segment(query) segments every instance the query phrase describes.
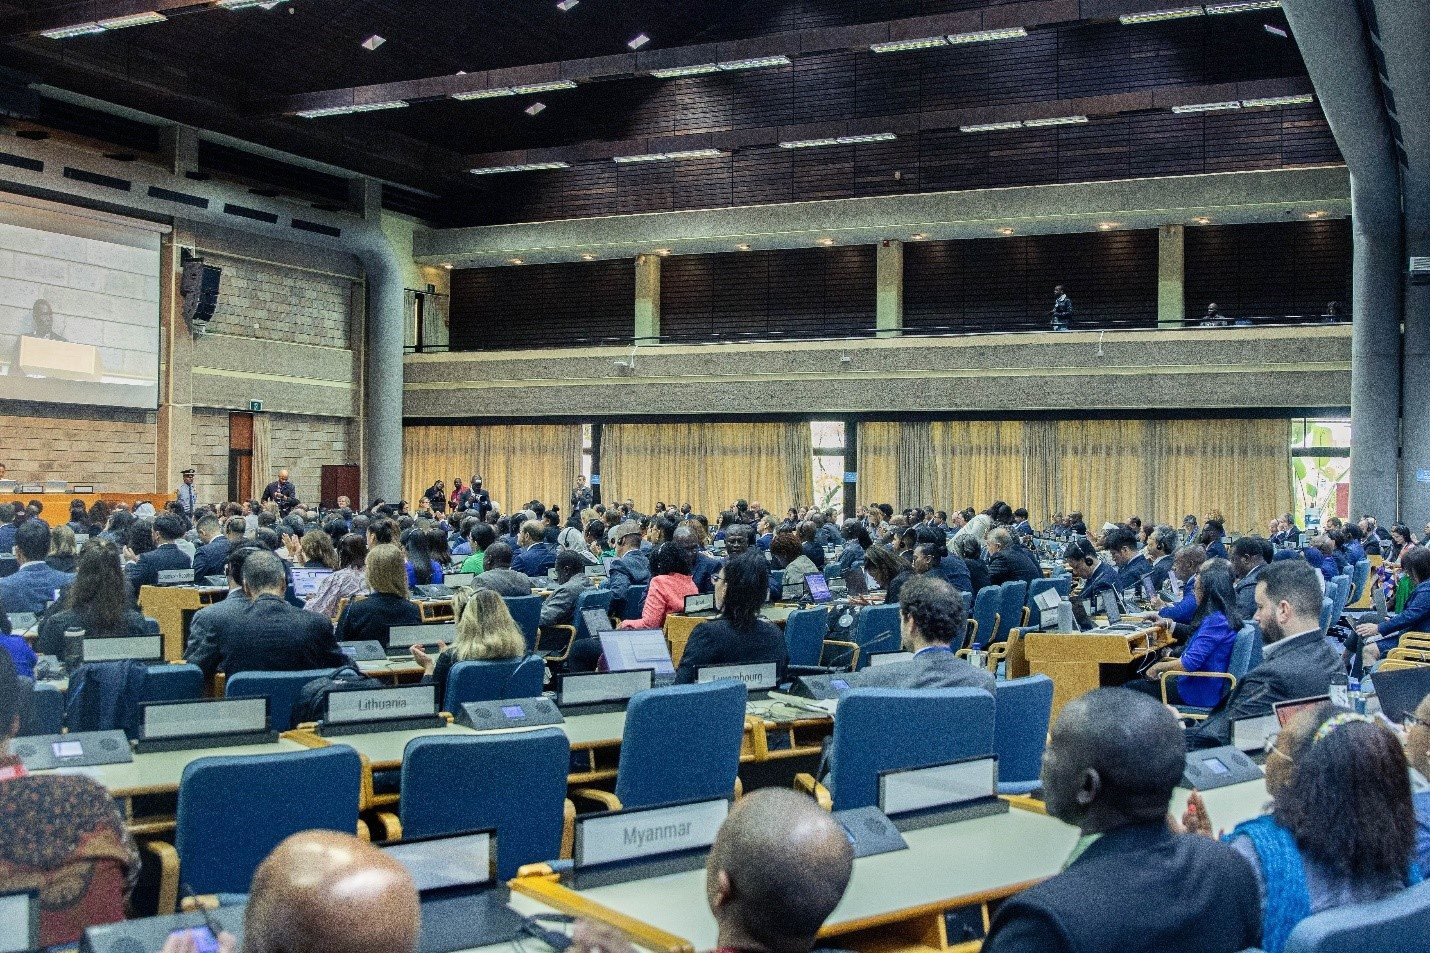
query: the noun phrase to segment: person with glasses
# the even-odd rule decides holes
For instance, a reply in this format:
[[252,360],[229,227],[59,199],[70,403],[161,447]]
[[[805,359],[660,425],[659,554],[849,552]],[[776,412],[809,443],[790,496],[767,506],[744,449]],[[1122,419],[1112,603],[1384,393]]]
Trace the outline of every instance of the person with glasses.
[[747,551],[729,559],[714,580],[716,605],[721,614],[718,618],[701,623],[693,630],[682,655],[676,677],[676,684],[695,683],[699,668],[712,665],[776,663],[778,680],[784,680],[788,657],[786,642],[780,629],[759,615],[768,591],[770,571],[769,562],[757,551]]

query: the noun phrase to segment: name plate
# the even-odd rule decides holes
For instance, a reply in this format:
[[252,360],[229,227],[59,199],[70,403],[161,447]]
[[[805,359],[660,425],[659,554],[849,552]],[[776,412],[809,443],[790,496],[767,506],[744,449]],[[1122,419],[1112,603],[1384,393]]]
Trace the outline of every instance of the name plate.
[[108,638],[84,638],[82,645],[82,661],[88,663],[130,660],[153,661],[163,659],[162,635]]
[[917,811],[949,807],[995,796],[997,785],[997,757],[987,757],[963,760],[927,767],[881,772],[879,778],[879,808],[890,817]]
[[456,622],[422,625],[393,626],[390,630],[389,639],[389,648],[409,649],[413,646],[433,646],[440,642],[450,644],[456,639]]
[[853,849],[855,859],[899,850],[907,849],[907,843],[893,822],[876,807],[867,806],[833,812],[832,817],[842,828]]
[[83,767],[132,762],[132,753],[128,739],[122,730],[103,731],[23,737],[14,739],[11,745],[13,754],[31,771]]
[[565,676],[562,681],[559,704],[564,706],[628,700],[636,694],[651,688],[653,683],[653,669],[639,669],[629,671],[572,675]]
[[451,588],[462,587],[470,587],[475,579],[476,573],[446,573],[444,579],[444,584]]
[[339,648],[347,657],[355,662],[366,662],[387,661],[387,654],[380,642],[374,641],[339,642]]
[[590,816],[576,821],[573,863],[578,868],[649,858],[669,853],[709,848],[729,811],[729,802],[726,798],[640,810],[623,811]]
[[1232,734],[1233,746],[1241,751],[1253,754],[1263,752],[1269,739],[1280,730],[1279,721],[1274,713],[1269,715],[1232,720]]
[[147,703],[142,705],[141,737],[145,739],[161,739],[262,732],[267,730],[269,698],[264,697],[195,701]]
[[458,713],[458,721],[478,731],[513,728],[558,725],[564,723],[564,717],[553,702],[543,697],[514,699],[463,703],[462,711]]
[[89,534],[75,534],[75,543],[76,547],[81,547],[87,543],[90,538]]
[[43,484],[22,484],[15,492],[25,494],[43,494],[47,491]]
[[0,893],[0,953],[24,953],[40,949],[39,935],[40,911],[38,890]]
[[160,570],[157,575],[157,585],[164,586],[190,584],[194,582],[194,573],[192,569],[180,570]]
[[73,485],[71,488],[71,492],[77,494],[93,494],[95,490],[93,485]]
[[434,716],[438,713],[434,684],[387,688],[328,692],[324,722],[330,724]]
[[36,625],[37,619],[37,615],[33,613],[25,613],[18,612],[14,613],[8,613],[8,617],[11,627],[12,633],[17,635],[22,634]]
[[487,884],[494,879],[495,838],[490,830],[475,833],[419,839],[387,845],[379,849],[407,869],[420,893],[457,887],[473,887]]
[[750,691],[766,691],[774,689],[777,684],[777,666],[774,662],[737,665],[724,665],[706,666],[697,670],[697,685],[724,680],[734,680],[743,682]]

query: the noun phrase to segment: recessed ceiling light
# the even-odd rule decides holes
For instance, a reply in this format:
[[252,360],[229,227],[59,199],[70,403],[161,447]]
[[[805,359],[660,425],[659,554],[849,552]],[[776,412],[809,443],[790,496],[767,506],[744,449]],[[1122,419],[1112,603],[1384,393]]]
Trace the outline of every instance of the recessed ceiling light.
[[97,23],[90,22],[63,27],[45,31],[39,34],[47,39],[60,40],[85,35],[99,34],[107,31]]
[[1306,213],[1306,218],[1311,219],[1317,219],[1325,217],[1328,214],[1323,210],[1317,210]]
[[441,264],[441,268],[448,270],[452,270],[454,266],[450,263],[445,262]]
[[820,238],[818,241],[819,244],[826,247],[831,246],[835,244],[835,240],[831,238]]
[[1241,101],[1219,101],[1217,102],[1210,102],[1178,105],[1174,105],[1171,110],[1175,114],[1180,114],[1221,111],[1241,109]]
[[662,248],[660,249],[656,249],[655,253],[659,256],[664,257],[671,255],[671,250],[667,248]]
[[408,107],[408,102],[401,100],[369,103],[355,105],[343,105],[302,110],[294,114],[300,117],[310,119],[377,111]]
[[1199,16],[1203,15],[1203,8],[1199,6],[1191,6],[1120,15],[1119,22],[1124,25],[1128,25]]
[[[272,9],[287,0],[217,0],[217,6],[230,10],[242,10],[260,7],[266,10]],[[289,12],[293,12],[290,7]]]
[[544,103],[539,102],[535,102],[524,110],[526,114],[533,117],[544,111],[546,107]]
[[570,168],[570,164],[563,161],[552,161],[491,167],[485,167],[473,168],[469,170],[471,174],[480,175],[564,169]]
[[564,12],[569,11],[579,4],[580,0],[561,0],[555,5],[558,9]]
[[911,236],[911,240],[916,241],[922,241],[926,240],[928,236],[924,233],[916,233]]
[[641,33],[629,41],[626,45],[632,50],[637,50],[646,45],[650,42],[650,37],[643,33]]
[[518,95],[543,93],[577,88],[577,83],[571,80],[555,80],[544,82],[512,86],[511,92]]
[[1120,223],[1112,222],[1103,222],[1098,225],[1099,230],[1107,231],[1117,228]]
[[948,41],[945,35],[889,41],[872,44],[869,48],[873,53],[884,53],[899,52],[928,49],[947,45]]
[[582,253],[581,258],[585,261],[591,261],[595,260],[595,255],[588,253]]
[[385,38],[375,34],[364,40],[361,45],[366,49],[370,51],[374,51],[386,42]]
[[1308,104],[1314,101],[1313,94],[1296,94],[1283,96],[1262,97],[1242,100],[1242,105],[1248,108],[1267,107]]
[[1020,38],[1027,37],[1026,28],[1020,26],[1007,28],[985,30],[956,34],[948,36],[949,43],[956,45]]
[[513,258],[509,260],[511,265],[520,265],[524,264],[524,260],[520,258]]
[[1204,216],[1198,216],[1193,219],[1194,223],[1201,225],[1205,225],[1210,224],[1211,218]]
[[1013,228],[1004,228],[999,229],[1000,234],[1008,236],[1013,234]]
[[717,63],[706,63],[687,66],[673,67],[651,70],[651,77],[666,79],[671,78],[678,78],[715,73],[721,71]]
[[746,252],[751,250],[751,245],[742,243],[735,246],[738,251]]
[[157,12],[143,12],[130,15],[117,17],[98,21],[98,25],[108,30],[115,30],[130,27],[164,22],[168,19],[162,14]]
[[959,126],[959,131],[965,133],[993,132],[1022,128],[1022,122],[1017,120],[972,124]]

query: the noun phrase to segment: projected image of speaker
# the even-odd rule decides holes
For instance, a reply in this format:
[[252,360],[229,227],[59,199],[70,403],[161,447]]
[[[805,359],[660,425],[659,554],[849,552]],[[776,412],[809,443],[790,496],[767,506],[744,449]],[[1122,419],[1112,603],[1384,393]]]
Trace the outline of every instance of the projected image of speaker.
[[192,332],[197,335],[204,334],[217,306],[222,272],[220,267],[208,265],[200,258],[188,258],[183,265],[181,284],[184,317]]

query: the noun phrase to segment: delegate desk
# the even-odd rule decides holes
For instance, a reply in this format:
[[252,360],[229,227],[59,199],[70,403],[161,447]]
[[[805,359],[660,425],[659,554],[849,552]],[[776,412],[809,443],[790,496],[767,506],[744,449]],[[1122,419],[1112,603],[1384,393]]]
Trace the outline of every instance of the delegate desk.
[[[1012,811],[903,833],[909,849],[854,860],[853,875],[843,898],[820,932],[820,946],[884,953],[900,950],[976,950],[979,943],[964,944],[949,940],[945,913],[970,907],[986,929],[989,917],[985,904],[1007,897],[1058,872],[1078,840],[1077,830],[1058,821],[1026,811]],[[533,872],[512,881],[512,908],[525,915],[554,910],[597,920],[624,930],[634,942],[658,953],[690,953],[717,947],[717,926],[708,908],[704,868],[583,890],[572,890],[549,875]]]
[[[1215,831],[1219,834],[1230,831],[1237,825],[1266,813],[1271,800],[1263,778],[1200,792]],[[1039,814],[1045,814],[1046,810],[1043,802],[1031,794],[1005,797],[1016,808]],[[1191,790],[1179,786],[1173,793],[1169,814],[1179,820],[1185,811]]]
[[[678,666],[685,646],[695,628],[702,623],[719,617],[714,615],[697,615],[671,614],[665,620],[664,627],[666,638],[670,648],[673,663]],[[799,607],[794,604],[777,603],[765,605],[761,611],[761,617],[783,628],[789,615]]]
[[1156,626],[1132,632],[1028,633],[1022,637],[1022,646],[1031,674],[1047,674],[1054,682],[1052,717],[1054,722],[1065,704],[1099,687],[1121,685],[1136,677],[1138,668],[1148,655],[1172,643],[1172,637]]
[[228,594],[228,588],[177,586],[146,586],[140,588],[138,601],[144,615],[158,621],[163,639],[163,651],[165,659],[183,659],[193,613],[204,607],[222,601]]
[[143,502],[149,502],[160,512],[166,504],[176,498],[175,493],[78,493],[49,491],[44,493],[0,493],[0,504],[7,503],[26,505],[32,500],[38,500],[42,505],[42,513],[53,526],[64,520],[55,520],[62,512],[67,520],[71,500],[77,499],[85,503],[87,508],[100,501],[115,504],[123,503],[131,509]]

